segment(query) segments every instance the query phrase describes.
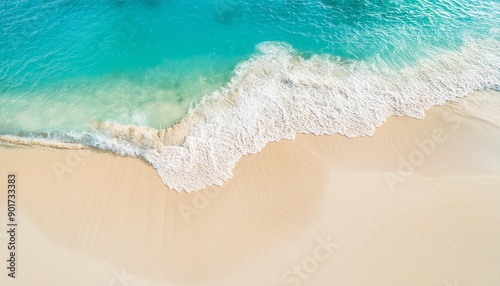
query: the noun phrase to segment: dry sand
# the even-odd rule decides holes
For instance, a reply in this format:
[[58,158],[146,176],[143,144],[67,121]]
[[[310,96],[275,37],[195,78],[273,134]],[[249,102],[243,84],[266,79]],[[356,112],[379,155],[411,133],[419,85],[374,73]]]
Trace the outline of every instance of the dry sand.
[[223,185],[188,194],[168,190],[161,182],[154,169],[140,159],[126,158],[92,150],[66,150],[5,144],[0,149],[0,262],[6,266],[6,195],[7,173],[15,172],[18,178],[17,217],[18,222],[16,279],[8,278],[6,267],[0,266],[0,285],[52,286],[67,285],[109,286],[170,285],[354,285],[499,286],[500,279],[500,93],[486,91],[431,109],[423,120],[398,117],[391,118],[370,137],[350,139],[340,136],[298,135],[296,140],[271,143],[258,154],[244,157],[235,168],[234,177]]

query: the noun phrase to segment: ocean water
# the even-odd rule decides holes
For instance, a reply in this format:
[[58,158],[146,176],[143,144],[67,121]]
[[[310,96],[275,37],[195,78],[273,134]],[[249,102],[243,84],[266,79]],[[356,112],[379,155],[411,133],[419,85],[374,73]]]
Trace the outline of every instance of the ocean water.
[[252,0],[95,0],[1,0],[0,6],[0,138],[50,144],[79,143],[127,156],[142,157],[154,167],[166,185],[177,190],[194,191],[210,184],[220,184],[230,177],[233,166],[243,155],[260,151],[267,142],[293,138],[297,133],[342,134],[351,137],[370,135],[392,114],[422,118],[428,108],[468,94],[475,90],[500,89],[500,2],[488,0]]

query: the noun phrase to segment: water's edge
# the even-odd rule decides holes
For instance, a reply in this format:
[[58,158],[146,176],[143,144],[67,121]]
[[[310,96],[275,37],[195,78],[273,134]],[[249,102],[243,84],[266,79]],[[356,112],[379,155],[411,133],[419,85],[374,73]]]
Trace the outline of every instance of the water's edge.
[[315,55],[306,59],[302,57],[289,45],[282,43],[263,43],[258,47],[259,52],[250,59],[238,65],[234,76],[226,86],[207,96],[172,128],[162,129],[104,122],[96,124],[94,132],[57,134],[50,138],[23,138],[12,136],[1,136],[0,141],[4,141],[79,149],[89,146],[126,156],[142,157],[155,168],[165,185],[177,191],[184,190],[188,192],[202,189],[208,185],[220,185],[232,176],[232,169],[243,155],[258,153],[269,142],[295,138],[295,134],[340,134],[350,137],[371,135],[391,115],[423,118],[425,111],[432,107],[479,90],[500,88],[500,44],[494,40],[470,41],[457,51],[439,51],[433,56],[420,61],[416,66],[394,70],[382,63],[344,62],[338,58],[325,55]]

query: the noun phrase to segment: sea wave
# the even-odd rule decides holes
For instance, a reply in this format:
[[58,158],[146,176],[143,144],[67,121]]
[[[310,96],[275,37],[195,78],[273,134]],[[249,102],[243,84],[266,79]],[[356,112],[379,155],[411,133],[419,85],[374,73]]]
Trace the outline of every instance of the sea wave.
[[159,129],[106,122],[95,123],[95,132],[60,134],[51,138],[61,141],[81,143],[127,156],[142,157],[156,169],[163,182],[170,188],[179,191],[195,191],[212,184],[220,185],[232,176],[231,170],[242,156],[259,152],[268,142],[294,138],[296,134],[303,133],[320,135],[329,134],[340,134],[350,137],[370,135],[391,115],[423,118],[425,110],[476,90],[500,89],[500,46],[497,40],[469,40],[459,51],[436,51],[427,58],[419,61],[416,65],[395,69],[380,59],[371,61],[347,61],[328,55],[314,55],[308,58],[303,57],[288,44],[272,42],[261,43],[253,57],[237,66],[233,77],[229,83],[221,89],[204,97],[202,101],[175,125],[167,129]]

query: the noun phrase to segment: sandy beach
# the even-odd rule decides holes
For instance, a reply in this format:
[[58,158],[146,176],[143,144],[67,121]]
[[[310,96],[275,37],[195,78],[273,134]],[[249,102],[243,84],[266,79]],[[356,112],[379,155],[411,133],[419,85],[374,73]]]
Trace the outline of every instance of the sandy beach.
[[[500,113],[500,92],[484,91],[430,109],[422,120],[404,117],[390,117],[371,137],[347,138],[339,135],[329,136],[299,135],[295,139],[270,143],[260,153],[243,157],[235,166],[233,178],[223,184],[188,194],[167,189],[154,169],[141,159],[122,157],[91,149],[56,149],[44,146],[27,146],[3,142],[0,149],[0,259],[4,265],[0,269],[0,285],[46,286],[169,285],[313,285],[395,286],[408,285],[445,286],[500,286]],[[16,217],[18,221],[16,279],[7,277],[7,176],[10,172],[17,175]]]

